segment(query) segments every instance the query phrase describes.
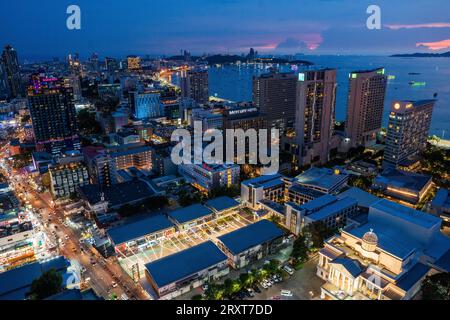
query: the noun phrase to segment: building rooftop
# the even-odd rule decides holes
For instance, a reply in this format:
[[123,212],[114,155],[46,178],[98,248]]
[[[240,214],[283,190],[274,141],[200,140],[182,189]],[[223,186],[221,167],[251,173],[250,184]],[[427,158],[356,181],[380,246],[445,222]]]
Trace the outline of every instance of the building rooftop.
[[430,269],[430,267],[419,262],[413,266],[413,267],[400,277],[400,278],[397,283],[397,286],[407,292],[410,288],[414,285],[427,274]]
[[382,199],[380,198],[379,198],[359,188],[355,187],[351,187],[351,188],[337,195],[338,198],[350,197],[356,199],[358,202],[358,206],[364,207],[367,208],[369,207],[380,200]]
[[408,189],[417,192],[419,192],[431,181],[432,177],[427,175],[420,174],[398,170],[387,170],[380,175],[375,178],[376,183],[381,183],[390,186],[399,188]]
[[179,223],[181,224],[195,220],[209,215],[212,214],[212,210],[200,204],[193,204],[193,205],[186,207],[181,208],[168,213],[168,215]]
[[265,188],[268,184],[272,185],[274,183],[278,183],[278,180],[283,176],[280,174],[275,174],[273,175],[264,175],[254,178],[243,181],[242,184],[249,186],[251,185],[255,187],[264,186]]
[[0,300],[6,299],[11,300],[21,300],[25,299],[25,294],[28,292],[32,282],[36,279],[40,277],[43,273],[53,269],[57,271],[63,271],[69,266],[69,262],[63,257],[61,256],[42,263],[36,262],[13,269],[0,274]]
[[342,265],[355,279],[363,271],[357,261],[347,258],[336,258],[336,259],[330,262],[330,263],[334,264],[338,264]]
[[109,236],[116,246],[130,241],[138,239],[150,234],[167,229],[174,226],[172,222],[166,217],[162,215],[156,215],[138,221],[113,228],[107,231]]
[[395,202],[390,201],[383,199],[375,203],[371,207],[387,213],[390,215],[409,222],[413,223],[422,227],[428,229],[441,224],[442,220],[439,218],[430,214],[404,206]]
[[159,288],[178,281],[198,272],[209,268],[219,263],[227,261],[227,257],[211,240],[203,243],[155,261],[145,265],[146,269],[153,279]]
[[358,202],[354,199],[349,197],[345,197],[335,202],[328,204],[318,211],[311,214],[307,216],[309,220],[319,221],[317,220],[322,220],[340,211],[350,207],[352,206],[356,206]]
[[221,236],[218,239],[234,254],[238,254],[253,247],[280,237],[284,235],[284,232],[273,223],[267,220],[261,220],[255,223]]
[[313,198],[318,198],[324,195],[325,193],[318,190],[308,188],[301,185],[295,184],[293,184],[289,189],[289,191],[291,191],[295,193],[298,193],[310,196]]
[[113,157],[117,157],[131,155],[146,152],[152,151],[152,148],[149,146],[143,146],[135,148],[130,148],[126,150],[114,152],[111,153],[112,158]]
[[325,168],[320,168],[314,167],[309,169],[295,178],[297,182],[303,185],[316,187],[328,190],[343,183],[348,179],[348,175],[338,170],[335,171],[331,169]]
[[206,206],[214,210],[214,211],[219,212],[231,209],[236,207],[240,205],[241,204],[232,198],[225,196],[220,196],[222,197],[217,197],[206,202]]
[[449,208],[450,210],[450,193],[448,189],[444,189],[442,188],[438,190],[433,200],[432,201],[432,206],[434,207],[438,207]]
[[101,195],[103,192],[105,201],[108,201],[111,207],[116,207],[128,203],[151,197],[156,193],[146,182],[134,179],[134,180],[112,185],[107,187],[102,187],[99,185],[87,185],[80,187],[81,194],[85,197],[90,204],[96,204],[101,202]]
[[338,199],[337,197],[329,194],[325,194],[325,195],[319,197],[304,204],[299,207],[302,209],[308,211],[316,211],[328,205],[337,201]]

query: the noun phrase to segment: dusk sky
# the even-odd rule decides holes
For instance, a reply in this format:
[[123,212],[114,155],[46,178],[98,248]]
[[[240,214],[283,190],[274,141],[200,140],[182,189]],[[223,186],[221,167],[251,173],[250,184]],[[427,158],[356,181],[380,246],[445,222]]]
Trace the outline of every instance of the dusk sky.
[[[131,54],[176,54],[185,49],[195,54],[210,53],[238,53],[247,52],[251,46],[263,54],[303,53],[309,54],[381,54],[412,52],[435,52],[450,51],[450,0],[444,0],[369,0],[166,0],[162,1],[146,0],[43,0],[39,1],[17,0],[2,3],[0,13],[0,45],[11,43],[23,58],[63,56],[70,52],[78,52],[84,56],[96,52],[101,56],[110,55],[115,56]],[[367,15],[366,10],[371,3],[381,6],[382,30],[369,30],[366,26]],[[81,7],[81,30],[67,30],[66,25],[66,9],[71,3]]]

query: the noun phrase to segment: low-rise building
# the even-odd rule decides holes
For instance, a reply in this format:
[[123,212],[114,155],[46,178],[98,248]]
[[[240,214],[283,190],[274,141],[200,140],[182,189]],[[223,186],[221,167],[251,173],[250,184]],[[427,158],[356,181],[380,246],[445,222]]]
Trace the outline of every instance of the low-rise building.
[[235,211],[241,207],[241,204],[232,198],[225,196],[221,196],[213,199],[208,200],[205,205],[207,207],[211,209],[217,218],[218,217],[222,217],[235,212]]
[[430,212],[442,218],[445,222],[450,222],[450,191],[447,189],[440,188],[437,192],[435,198],[432,200],[431,205]]
[[282,247],[285,234],[282,230],[273,223],[264,219],[216,238],[218,239],[217,245],[226,255],[231,266],[236,269],[242,268],[273,253],[277,252]]
[[341,230],[340,235],[336,235],[326,241],[324,247],[319,253],[319,260],[317,270],[317,275],[326,281],[321,290],[321,297],[325,299],[344,300],[404,300],[411,299],[420,291],[421,282],[429,273],[434,264],[440,263],[442,257],[448,254],[450,247],[450,239],[444,236],[440,231],[442,220],[426,213],[412,209],[384,199],[370,206],[367,222],[361,225]]
[[324,193],[331,194],[337,194],[340,190],[346,186],[350,175],[337,168],[333,169],[312,167],[306,171],[296,177],[294,183],[306,188]]
[[200,286],[206,282],[211,282],[220,278],[229,273],[229,269],[227,261],[227,257],[211,240],[152,262],[145,265],[145,274],[147,280],[155,291],[160,299],[172,299],[180,295]]
[[176,225],[178,230],[186,230],[196,226],[212,220],[214,216],[214,214],[212,210],[200,204],[194,204],[187,207],[180,208],[170,212],[168,214],[169,219]]
[[285,191],[285,183],[283,179],[283,176],[279,174],[271,175],[257,177],[252,179],[246,180],[241,183],[241,200],[243,204],[253,209],[259,209],[259,202],[262,200],[270,200],[274,201],[284,197]]
[[239,184],[240,179],[240,166],[233,164],[224,164],[220,165],[216,164],[207,164],[183,164],[179,166],[179,172],[187,181],[200,190],[206,192],[223,187],[228,187]]
[[154,245],[162,238],[168,237],[174,233],[175,233],[175,226],[168,218],[162,215],[156,215],[144,219],[109,229],[107,233],[111,243],[115,249],[115,252],[119,254],[119,256],[128,256]]
[[394,169],[386,170],[380,175],[375,178],[372,188],[381,191],[386,195],[412,204],[416,204],[424,198],[432,186],[432,178],[431,176],[415,173],[402,171]]

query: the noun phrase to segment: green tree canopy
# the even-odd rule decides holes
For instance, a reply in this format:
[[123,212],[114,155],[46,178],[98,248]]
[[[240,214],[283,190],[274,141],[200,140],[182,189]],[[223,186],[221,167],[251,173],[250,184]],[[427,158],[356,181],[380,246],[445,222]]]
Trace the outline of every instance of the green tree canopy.
[[30,296],[32,300],[42,300],[49,297],[62,291],[62,278],[61,274],[56,271],[54,268],[42,274],[38,279],[36,279],[32,282],[31,287]]

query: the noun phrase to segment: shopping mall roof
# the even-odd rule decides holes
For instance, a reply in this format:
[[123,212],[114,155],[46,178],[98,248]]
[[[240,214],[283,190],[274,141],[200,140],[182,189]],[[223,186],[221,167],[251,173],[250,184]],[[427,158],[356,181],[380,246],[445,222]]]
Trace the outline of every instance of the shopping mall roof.
[[350,197],[356,199],[358,203],[358,206],[367,208],[374,204],[375,203],[381,200],[381,198],[379,198],[359,188],[355,187],[352,187],[347,190],[337,195],[335,195],[339,198]]
[[310,220],[314,221],[318,221],[323,220],[337,213],[341,212],[346,209],[353,207],[356,208],[357,204],[357,202],[355,199],[348,197],[340,199],[337,201],[329,204],[320,209],[320,210],[313,213],[307,216]]
[[256,246],[267,242],[283,236],[284,232],[273,223],[264,219],[257,222],[236,230],[227,234],[223,235],[217,238],[234,254],[238,254]]
[[222,197],[217,197],[206,202],[206,206],[212,209],[217,212],[221,212],[227,210],[229,210],[235,208],[241,204],[232,198],[225,196],[220,196]]
[[155,215],[150,217],[131,223],[116,227],[109,230],[107,232],[114,245],[118,246],[119,245],[131,241],[136,240],[150,234],[167,229],[174,226],[172,222],[166,217],[162,215]]
[[25,265],[5,272],[0,274],[0,300],[22,300],[26,298],[25,295],[28,292],[32,282],[43,274],[51,269],[55,269],[57,271],[64,271],[69,266],[69,262],[63,257],[61,256],[54,259],[41,263],[37,262]]
[[213,212],[208,208],[200,204],[193,204],[193,205],[186,207],[181,208],[168,213],[168,215],[179,223],[181,224],[195,220],[209,215]]
[[227,257],[211,240],[203,243],[152,262],[145,265],[146,270],[159,288],[181,280],[198,272],[209,268],[219,263],[227,261]]

